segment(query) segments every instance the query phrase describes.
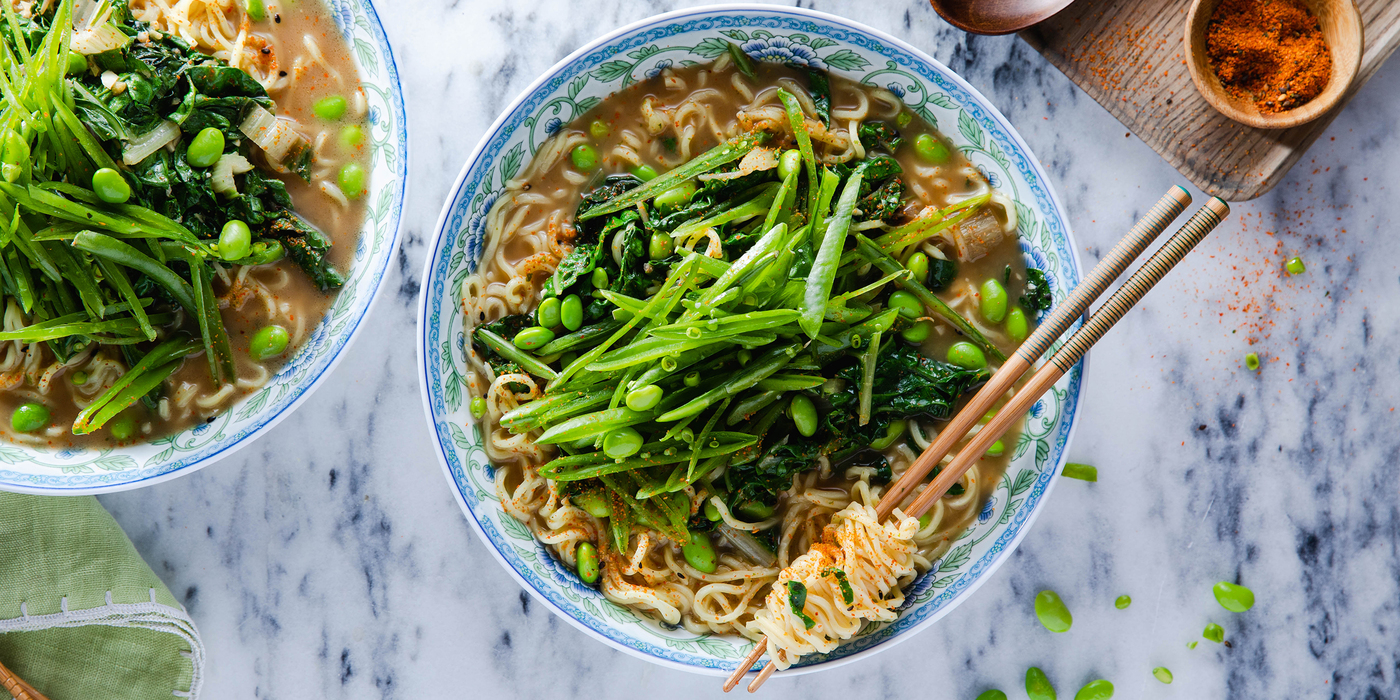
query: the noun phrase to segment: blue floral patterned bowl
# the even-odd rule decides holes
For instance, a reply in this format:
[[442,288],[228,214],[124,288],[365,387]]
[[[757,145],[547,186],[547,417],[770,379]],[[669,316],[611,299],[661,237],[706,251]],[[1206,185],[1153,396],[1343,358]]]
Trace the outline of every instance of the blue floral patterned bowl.
[[120,448],[47,450],[0,443],[0,490],[56,495],[99,493],[142,487],[180,476],[215,462],[256,439],[298,406],[331,370],[359,328],[379,290],[397,241],[404,201],[408,150],[405,114],[399,76],[385,32],[370,0],[319,0],[326,2],[342,35],[351,48],[370,107],[371,165],[366,219],[346,282],[324,319],[289,364],[262,387],[210,422],[146,444]]
[[[528,88],[491,127],[465,165],[443,209],[424,275],[418,339],[425,405],[446,476],[467,517],[489,549],[517,580],[568,622],[620,650],[654,662],[696,672],[719,674],[731,671],[752,646],[747,640],[664,629],[647,617],[611,603],[550,556],[523,525],[501,511],[480,434],[465,405],[463,319],[458,297],[461,280],[475,269],[482,246],[485,216],[502,188],[554,131],[610,94],[669,65],[713,60],[733,41],[756,59],[812,64],[891,91],[946,135],[1017,205],[1026,263],[1047,272],[1059,301],[1080,281],[1080,273],[1066,216],[1041,165],[1005,118],[961,78],[917,49],[883,33],[848,20],[808,10],[759,6],[710,6],[661,15],[618,30],[572,53]],[[804,657],[794,672],[830,667],[879,650],[938,619],[967,597],[1011,553],[1044,503],[1066,453],[1081,395],[1082,367],[1077,367],[1032,409],[1010,468],[972,528],[914,585],[896,622],[871,626],[830,654]]]

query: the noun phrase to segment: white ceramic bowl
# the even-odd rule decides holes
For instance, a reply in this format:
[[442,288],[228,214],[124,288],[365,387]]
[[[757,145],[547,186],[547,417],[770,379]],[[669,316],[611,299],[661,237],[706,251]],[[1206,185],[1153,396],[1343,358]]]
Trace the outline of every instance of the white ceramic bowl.
[[[856,22],[804,9],[738,5],[705,7],[665,14],[622,28],[579,49],[536,80],[494,123],[464,167],[442,212],[424,272],[418,341],[425,405],[447,478],[465,514],[491,552],[522,585],[568,622],[622,651],[660,664],[703,673],[727,673],[752,646],[739,637],[701,636],[661,627],[652,619],[611,603],[551,557],[523,525],[501,511],[479,432],[467,410],[465,398],[463,320],[457,292],[461,279],[475,268],[481,250],[485,216],[503,186],[550,134],[609,94],[666,65],[715,59],[732,39],[757,59],[800,61],[891,90],[958,145],[996,186],[1016,200],[1026,263],[1048,272],[1057,301],[1078,283],[1081,275],[1065,212],[1051,188],[1046,173],[1005,118],[961,78],[914,47]],[[967,597],[1012,551],[1044,503],[1064,458],[1081,395],[1082,367],[1076,367],[1031,412],[1012,464],[976,523],[911,591],[897,621],[868,629],[830,654],[804,657],[794,672],[830,667],[879,650],[938,619]]]
[[0,490],[55,495],[104,493],[146,486],[183,475],[218,461],[254,440],[297,407],[322,382],[355,335],[379,291],[388,264],[396,247],[405,196],[408,147],[405,112],[399,76],[387,38],[371,0],[316,0],[325,3],[352,51],[370,107],[371,167],[366,219],[346,282],[326,316],[292,360],[261,389],[244,398],[213,421],[149,443],[112,449],[36,449],[0,443]]

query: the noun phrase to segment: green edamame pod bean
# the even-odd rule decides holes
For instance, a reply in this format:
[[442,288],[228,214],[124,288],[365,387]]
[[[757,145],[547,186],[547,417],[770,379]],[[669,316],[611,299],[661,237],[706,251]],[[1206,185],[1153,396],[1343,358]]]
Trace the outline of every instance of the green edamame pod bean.
[[688,543],[682,546],[682,554],[687,563],[697,570],[707,574],[712,573],[717,569],[717,556],[709,537],[707,533],[699,532],[692,532]]
[[706,518],[712,522],[717,522],[721,520],[722,516],[717,506],[712,502],[707,499],[704,506],[704,513]]
[[1057,700],[1057,695],[1054,688],[1043,671],[1036,667],[1031,667],[1026,671],[1025,684],[1026,693],[1031,700]]
[[1224,639],[1224,632],[1223,627],[1215,623],[1209,623],[1205,628],[1202,635],[1206,639],[1216,643],[1222,643]]
[[555,336],[553,332],[546,328],[536,326],[521,330],[515,337],[512,342],[516,347],[527,350],[532,350],[544,346],[553,340]]
[[910,256],[905,266],[910,272],[913,280],[921,284],[926,284],[929,271],[929,257],[924,253],[919,251]]
[[266,18],[266,10],[263,0],[244,0],[243,4],[246,12],[250,20],[256,22],[263,22]]
[[1022,309],[1018,306],[1012,306],[1007,313],[1005,324],[1006,331],[1013,341],[1019,343],[1025,340],[1029,334],[1029,324],[1026,316]]
[[108,428],[113,439],[119,441],[125,441],[131,439],[135,434],[137,430],[137,425],[136,421],[132,416],[125,414],[120,414],[108,424]]
[[1171,684],[1173,680],[1173,675],[1169,669],[1160,666],[1153,669],[1152,674],[1156,679],[1165,684]]
[[1114,687],[1112,683],[1106,680],[1101,679],[1092,681],[1079,690],[1075,696],[1075,700],[1108,700],[1113,697],[1114,691]]
[[247,223],[234,219],[225,223],[219,238],[218,247],[220,257],[226,261],[235,261],[248,257],[251,251],[252,241],[251,231]]
[[664,396],[664,392],[661,387],[653,384],[635,389],[627,393],[625,400],[627,407],[635,411],[647,411],[656,407]]
[[591,280],[592,286],[596,289],[606,289],[609,285],[609,280],[608,275],[605,269],[600,267],[594,269],[591,275]]
[[358,125],[350,125],[343,128],[339,135],[339,141],[344,149],[351,150],[358,148],[363,144],[364,138],[364,133],[362,128]]
[[932,333],[934,329],[934,323],[930,320],[923,320],[914,324],[901,332],[901,336],[907,341],[916,344],[921,343],[927,339]]
[[649,166],[642,164],[630,170],[631,174],[644,182],[647,182],[657,177],[658,175],[657,171]]
[[288,346],[290,337],[287,330],[279,325],[269,325],[260,329],[255,333],[250,342],[250,355],[257,360],[265,360],[282,354]]
[[594,120],[590,125],[589,131],[591,136],[597,140],[601,140],[610,135],[610,126],[601,120]]
[[74,385],[81,385],[86,384],[90,377],[90,376],[87,372],[79,370],[73,373],[71,377],[71,380]]
[[910,319],[918,318],[924,315],[924,307],[917,297],[906,291],[902,290],[898,290],[890,294],[888,304],[889,308],[898,309],[901,316]]
[[1131,604],[1132,601],[1130,596],[1126,595],[1120,595],[1115,601],[1115,607],[1120,610],[1128,608]]
[[341,119],[347,110],[348,104],[345,98],[340,95],[331,95],[316,101],[313,105],[313,112],[323,120],[334,121]]
[[960,341],[950,346],[947,352],[947,359],[949,363],[968,369],[983,369],[988,365],[984,352],[977,346],[967,341]]
[[794,396],[788,406],[788,415],[793,421],[799,433],[805,437],[812,437],[818,429],[818,418],[817,411],[811,399],[800,393]]
[[1003,440],[996,440],[987,450],[985,455],[989,457],[997,457],[1002,455],[1005,450],[1005,446]]
[[186,158],[190,165],[201,168],[211,167],[217,162],[223,153],[226,142],[223,132],[213,127],[206,127],[198,132],[191,141],[187,149]]
[[990,689],[978,695],[976,700],[1008,700],[1008,696],[1003,691],[996,689]]
[[560,321],[567,330],[571,331],[576,331],[583,326],[583,309],[581,298],[577,295],[571,294],[562,299],[560,310]]
[[777,168],[779,179],[784,181],[792,173],[797,171],[801,166],[801,156],[799,151],[795,149],[790,149],[783,152],[779,159],[779,163]]
[[595,149],[591,146],[587,144],[579,144],[573,148],[570,154],[571,160],[575,167],[583,171],[591,171],[598,165],[598,155]]
[[557,297],[549,297],[542,301],[536,311],[536,319],[539,326],[547,328],[553,328],[561,325],[562,317],[562,301]]
[[595,517],[600,518],[610,517],[611,512],[605,497],[599,491],[587,491],[571,497],[571,501],[586,512]]
[[596,547],[590,542],[583,542],[578,545],[575,554],[577,569],[580,579],[589,584],[595,583],[599,577],[599,562]]
[[921,531],[929,527],[932,522],[933,513],[926,513],[918,519],[919,524],[919,528]]
[[637,453],[643,444],[643,439],[638,431],[631,427],[623,427],[608,433],[603,440],[603,452],[609,457],[616,459],[623,459]]
[[130,185],[119,172],[111,168],[100,168],[94,174],[92,180],[92,187],[98,198],[107,203],[118,204],[126,202],[130,197],[132,191]]
[[338,176],[338,184],[343,194],[348,198],[354,200],[361,198],[366,193],[368,176],[367,172],[360,164],[351,162],[341,167]]
[[470,403],[470,411],[472,416],[479,420],[485,416],[488,408],[486,400],[482,397],[474,397]]
[[949,148],[941,140],[930,134],[921,134],[915,139],[914,146],[917,155],[927,162],[937,164],[945,163],[951,155]]
[[903,436],[907,428],[907,422],[904,420],[895,420],[888,425],[884,436],[874,441],[870,444],[871,448],[877,451],[882,451],[892,446],[897,440]]
[[51,415],[50,410],[42,404],[34,402],[27,402],[16,408],[12,414],[11,425],[13,430],[20,433],[31,433],[36,432],[50,425]]
[[674,248],[674,243],[672,238],[667,234],[658,232],[651,235],[649,243],[649,258],[652,260],[661,260],[671,256]]
[[1254,605],[1255,597],[1251,589],[1225,581],[1220,581],[1214,585],[1213,592],[1216,599],[1222,607],[1229,611],[1239,613],[1247,611]]
[[775,506],[756,501],[750,501],[738,505],[735,512],[748,518],[754,521],[759,521],[771,517],[775,511]]
[[981,285],[980,294],[980,312],[984,319],[991,323],[1001,323],[1007,316],[1008,296],[1002,284],[995,279],[988,279]]
[[678,208],[689,202],[697,190],[696,185],[690,181],[685,181],[673,188],[656,196],[654,203],[659,210],[670,210]]
[[1069,630],[1072,624],[1072,616],[1068,608],[1057,593],[1051,590],[1043,590],[1036,595],[1034,605],[1037,617],[1043,626],[1051,632],[1062,633]]
[[1306,273],[1306,265],[1301,257],[1294,257],[1287,260],[1286,267],[1290,275],[1300,275]]

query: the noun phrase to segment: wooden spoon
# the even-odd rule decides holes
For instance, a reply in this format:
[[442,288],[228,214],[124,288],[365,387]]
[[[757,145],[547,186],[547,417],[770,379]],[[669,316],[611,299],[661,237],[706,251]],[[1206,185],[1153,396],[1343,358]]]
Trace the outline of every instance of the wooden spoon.
[[1017,32],[1047,19],[1071,4],[1074,0],[930,0],[933,9],[948,22],[959,28],[972,33],[988,35],[999,35]]

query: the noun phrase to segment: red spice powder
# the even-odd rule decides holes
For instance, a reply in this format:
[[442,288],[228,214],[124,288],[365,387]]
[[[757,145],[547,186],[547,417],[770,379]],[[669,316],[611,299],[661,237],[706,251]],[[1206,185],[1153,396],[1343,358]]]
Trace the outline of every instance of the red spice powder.
[[1223,86],[1237,98],[1252,99],[1261,112],[1274,113],[1293,109],[1312,100],[1324,90],[1331,78],[1332,58],[1318,20],[1299,0],[1223,0],[1216,8],[1207,27],[1206,45],[1208,58]]

